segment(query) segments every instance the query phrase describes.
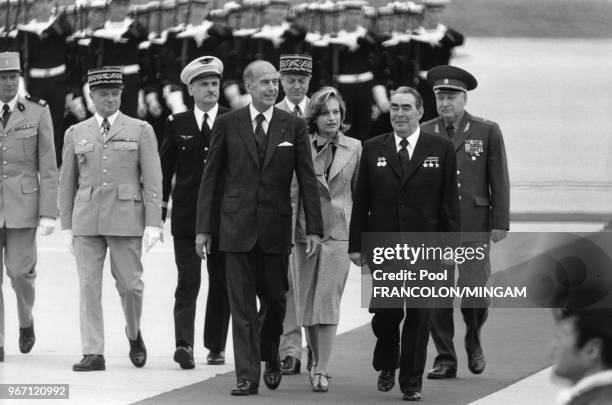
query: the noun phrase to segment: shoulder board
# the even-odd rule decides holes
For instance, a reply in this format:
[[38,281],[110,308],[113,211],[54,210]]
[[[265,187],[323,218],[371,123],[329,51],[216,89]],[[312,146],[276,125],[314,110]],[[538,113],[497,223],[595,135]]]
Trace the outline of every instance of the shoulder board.
[[427,127],[431,126],[436,123],[440,121],[440,117],[436,117],[428,121],[421,123],[421,127]]
[[489,125],[493,125],[495,123],[491,121],[484,118],[473,116],[471,117],[474,122],[476,122]]
[[46,107],[47,103],[45,100],[30,96],[31,95],[26,95],[25,98],[29,101],[36,103],[44,107],[45,105]]

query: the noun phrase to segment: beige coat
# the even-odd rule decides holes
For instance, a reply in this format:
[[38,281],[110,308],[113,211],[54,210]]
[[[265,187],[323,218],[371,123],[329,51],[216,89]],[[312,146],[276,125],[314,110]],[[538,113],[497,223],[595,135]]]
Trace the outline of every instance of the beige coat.
[[57,217],[57,170],[55,156],[53,129],[49,108],[44,101],[37,102],[19,96],[5,128],[0,127],[0,227],[15,228],[30,228],[37,227],[41,216],[53,218]]
[[59,203],[62,229],[72,229],[74,236],[92,236],[96,235],[119,236],[142,236],[145,226],[161,226],[162,173],[155,135],[151,126],[147,123],[119,113],[105,141],[102,136],[95,116],[69,128],[65,136],[63,152],[63,163],[60,174]]
[[[358,170],[362,147],[360,141],[338,133],[338,145],[333,162],[330,169],[328,179],[324,175],[325,158],[323,153],[318,153],[311,140],[311,150],[317,181],[323,219],[324,231],[323,242],[330,238],[343,241],[349,239],[349,226],[352,210],[352,196],[357,185]],[[305,242],[305,218],[301,201],[298,208],[295,236],[296,242]],[[294,188],[298,183],[294,182]]]

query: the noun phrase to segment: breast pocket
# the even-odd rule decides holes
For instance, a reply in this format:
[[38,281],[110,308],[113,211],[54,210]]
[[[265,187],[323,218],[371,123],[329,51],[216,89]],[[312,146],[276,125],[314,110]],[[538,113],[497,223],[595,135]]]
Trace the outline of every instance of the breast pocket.
[[86,143],[88,144],[77,144],[75,148],[75,152],[79,165],[82,165],[86,163],[89,157],[91,157],[94,149],[94,145],[90,143]]
[[38,139],[38,135],[36,127],[31,128],[23,129],[20,130],[18,129],[14,131],[14,137],[18,143],[21,143],[25,154],[28,155],[32,155],[36,154],[37,148]]
[[136,166],[138,161],[138,142],[130,141],[116,141],[118,142],[113,142],[114,160],[116,167],[129,167]]

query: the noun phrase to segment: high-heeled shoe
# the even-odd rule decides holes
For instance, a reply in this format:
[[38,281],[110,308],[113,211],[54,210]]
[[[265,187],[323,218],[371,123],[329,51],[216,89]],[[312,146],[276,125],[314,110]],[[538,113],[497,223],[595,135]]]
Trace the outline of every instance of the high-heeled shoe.
[[329,384],[329,380],[332,378],[325,372],[323,373],[316,373],[314,377],[312,385],[313,385],[313,391],[316,392],[327,392],[328,390]]
[[312,385],[313,383],[316,372],[317,363],[312,363],[311,368],[309,371],[309,380]]

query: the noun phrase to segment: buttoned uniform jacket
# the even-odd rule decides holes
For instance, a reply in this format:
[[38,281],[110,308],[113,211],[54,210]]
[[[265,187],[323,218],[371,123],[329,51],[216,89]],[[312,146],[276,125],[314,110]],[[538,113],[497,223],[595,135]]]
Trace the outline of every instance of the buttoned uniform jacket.
[[267,144],[263,165],[260,165],[249,106],[218,117],[213,128],[212,141],[198,197],[198,207],[196,233],[212,233],[214,212],[213,207],[214,193],[218,188],[219,182],[224,181],[219,234],[221,252],[248,252],[258,244],[263,253],[283,255],[289,255],[291,250],[292,210],[290,199],[291,180],[295,171],[303,196],[308,234],[323,234],[320,205],[305,121],[274,106],[266,137]]
[[[338,145],[326,180],[325,173],[325,153],[317,153],[317,149],[311,141],[314,169],[317,180],[318,194],[320,198],[324,230],[322,242],[331,238],[341,241],[349,241],[349,226],[353,204],[353,195],[357,187],[358,171],[362,148],[361,142],[356,139],[346,136],[339,131],[338,136]],[[304,244],[306,240],[306,226],[303,206],[300,202],[298,209],[295,240]]]
[[361,252],[361,232],[460,232],[460,211],[457,191],[456,158],[451,142],[441,137],[421,132],[405,175],[400,164],[394,134],[389,133],[372,138],[364,143],[360,163],[358,183],[353,202],[353,208],[350,227],[349,252]]
[[[171,214],[171,233],[176,236],[195,236],[196,206],[197,196],[209,149],[211,133],[202,133],[198,127],[193,109],[169,117],[166,123],[166,129],[160,151],[163,177],[163,193],[162,200],[167,203],[172,189],[172,177],[176,175],[174,189],[172,194],[173,202],[173,208]],[[230,110],[220,105],[215,120],[221,115]],[[219,193],[215,193],[216,204],[218,208],[221,198]],[[212,234],[218,235],[218,224]]]
[[0,127],[0,227],[15,228],[33,228],[38,226],[40,217],[57,218],[57,171],[53,135],[53,127],[49,108],[44,101],[19,96],[5,128]]
[[[451,141],[456,152],[457,164],[457,178],[461,211],[461,221],[464,241],[475,240],[488,240],[490,230],[495,229],[509,229],[510,186],[506,154],[502,135],[498,124],[481,118],[475,117],[465,112]],[[446,127],[442,118],[438,117],[421,125],[422,133],[433,134],[449,140]]]
[[[290,113],[293,113],[293,111],[289,106],[286,101],[286,98],[284,98],[274,106],[280,109],[281,109]],[[306,97],[306,101],[305,108],[303,109],[307,110],[310,102],[310,98]],[[302,119],[306,112],[307,111],[302,111]]]
[[65,136],[63,152],[63,163],[60,174],[59,191],[59,204],[62,229],[71,229],[74,236],[142,236],[145,226],[161,227],[162,174],[155,135],[151,126],[147,123],[119,113],[105,141],[102,135],[95,116],[73,126],[68,129]]

